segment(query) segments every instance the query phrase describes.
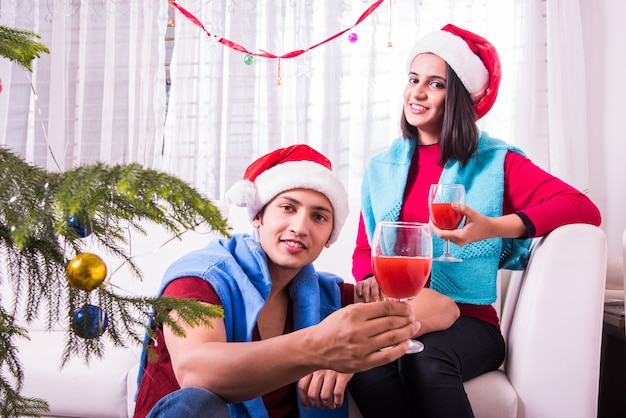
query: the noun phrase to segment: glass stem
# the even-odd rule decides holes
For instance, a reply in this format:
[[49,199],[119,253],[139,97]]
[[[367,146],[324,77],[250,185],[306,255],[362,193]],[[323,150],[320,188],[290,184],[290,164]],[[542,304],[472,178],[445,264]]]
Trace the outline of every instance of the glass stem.
[[448,240],[444,240],[444,254],[450,254],[450,241]]

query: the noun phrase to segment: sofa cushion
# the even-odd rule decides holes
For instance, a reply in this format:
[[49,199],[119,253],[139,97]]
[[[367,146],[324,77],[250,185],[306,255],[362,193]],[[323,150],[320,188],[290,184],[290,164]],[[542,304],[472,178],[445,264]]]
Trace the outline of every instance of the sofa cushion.
[[500,370],[496,370],[479,376],[464,383],[465,389],[473,409],[475,417],[488,418],[513,418],[517,417],[518,405],[518,396],[505,374]]

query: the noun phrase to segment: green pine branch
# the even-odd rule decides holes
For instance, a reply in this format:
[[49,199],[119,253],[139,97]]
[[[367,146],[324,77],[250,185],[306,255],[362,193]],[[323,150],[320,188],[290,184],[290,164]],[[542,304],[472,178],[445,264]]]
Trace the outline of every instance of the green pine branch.
[[32,63],[35,58],[39,58],[41,53],[48,53],[50,52],[46,45],[36,40],[41,38],[40,35],[30,31],[0,25],[0,56],[4,57],[18,64],[32,73]]
[[23,397],[19,394],[22,387],[23,375],[23,369],[18,357],[16,348],[13,342],[13,338],[28,338],[26,330],[16,325],[13,317],[6,312],[0,304],[0,364],[3,370],[7,370],[12,377],[12,381],[8,380],[4,375],[0,374],[0,416],[5,417],[12,417],[19,416],[24,417],[39,416],[40,414],[49,410],[48,404],[44,401],[38,399]]
[[[68,222],[70,215],[78,217],[84,225],[90,225],[92,232],[88,238],[113,257],[120,260],[139,280],[143,276],[127,250],[128,231],[145,234],[142,224],[148,221],[162,226],[175,235],[205,224],[213,230],[227,236],[230,232],[229,226],[216,206],[188,184],[174,176],[132,164],[110,166],[102,163],[80,166],[65,172],[49,172],[27,163],[6,149],[0,148],[0,258],[7,263],[0,270],[0,283],[8,283],[13,289],[14,301],[4,301],[0,292],[0,306],[10,305],[0,318],[0,342],[3,355],[0,359],[0,416],[25,416],[46,406],[43,400],[23,398],[19,395],[23,377],[13,338],[27,336],[18,325],[22,320],[27,324],[43,315],[49,328],[60,325],[67,328],[66,346],[61,361],[62,366],[73,356],[81,356],[87,363],[91,357],[104,357],[105,338],[118,347],[142,343],[149,317],[169,325],[177,332],[183,332],[168,315],[173,311],[189,325],[211,325],[211,319],[221,317],[221,309],[194,301],[168,298],[140,297],[116,293],[107,280],[99,287],[89,292],[75,288],[67,281],[66,270],[67,263],[84,250],[85,241]],[[71,324],[76,311],[87,304],[95,305],[107,313],[109,322],[103,335],[92,338],[83,338],[77,335]],[[14,384],[3,375],[7,369],[12,373]]]

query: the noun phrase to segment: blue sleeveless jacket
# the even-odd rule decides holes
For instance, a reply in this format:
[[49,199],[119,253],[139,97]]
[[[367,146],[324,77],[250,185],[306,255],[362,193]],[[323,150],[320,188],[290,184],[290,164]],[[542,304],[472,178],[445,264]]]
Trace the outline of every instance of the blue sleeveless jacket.
[[[458,247],[451,243],[451,253],[463,259],[463,263],[449,263],[433,262],[431,281],[431,287],[459,302],[477,304],[490,304],[496,300],[496,282],[498,268],[523,269],[528,259],[531,240],[492,238]],[[395,140],[388,149],[374,156],[369,163],[364,176],[361,207],[365,226],[370,242],[377,221],[397,220],[400,212],[410,165],[416,146],[416,141],[401,137]],[[439,180],[440,183],[457,183],[464,184],[466,189],[466,205],[486,216],[493,217],[501,216],[504,191],[504,161],[508,151],[523,152],[499,139],[489,137],[485,132],[481,132],[477,150],[464,167],[455,159],[448,160]],[[443,240],[433,235],[434,254],[440,254],[443,250]]]
[[[172,264],[166,271],[159,292],[159,296],[170,282],[178,278],[191,276],[201,278],[211,283],[222,303],[224,314],[224,321],[229,342],[249,342],[259,314],[269,295],[272,283],[267,266],[266,254],[262,249],[256,237],[246,234],[236,234],[230,239],[218,239],[211,242],[204,248],[189,253]],[[300,271],[289,285],[289,292],[293,304],[294,326],[296,330],[317,324],[327,316],[341,307],[341,296],[338,284],[343,280],[337,276],[329,273],[317,273],[311,263]],[[261,397],[241,403],[229,405],[231,417],[252,418],[259,418],[268,416]],[[311,408],[305,411],[298,401],[301,417],[347,417],[347,406],[333,410]],[[147,359],[146,349],[143,350],[139,378],[140,382]]]

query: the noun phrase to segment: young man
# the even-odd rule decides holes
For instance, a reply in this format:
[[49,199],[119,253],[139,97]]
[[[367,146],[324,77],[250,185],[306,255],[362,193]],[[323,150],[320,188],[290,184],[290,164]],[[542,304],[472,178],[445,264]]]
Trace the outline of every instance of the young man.
[[[347,416],[344,400],[344,391],[351,374],[393,361],[405,353],[409,340],[421,329],[411,305],[391,301],[351,304],[362,300],[351,286],[333,274],[316,272],[311,264],[323,250],[336,240],[348,214],[347,195],[340,180],[332,173],[330,161],[307,145],[295,145],[272,152],[252,163],[241,180],[227,193],[227,200],[247,207],[255,230],[254,235],[236,234],[230,239],[215,240],[203,249],[191,253],[174,263],[165,274],[160,293],[171,296],[191,298],[224,307],[224,319],[215,319],[210,327],[191,327],[183,325],[185,337],[176,336],[169,328],[154,324],[156,337],[151,344],[157,355],[156,362],[144,361],[140,374],[135,416],[249,417]],[[420,312],[439,312],[455,305],[443,296],[426,294]],[[421,330],[449,326],[455,318],[455,311],[450,316],[432,319],[425,313]]]

